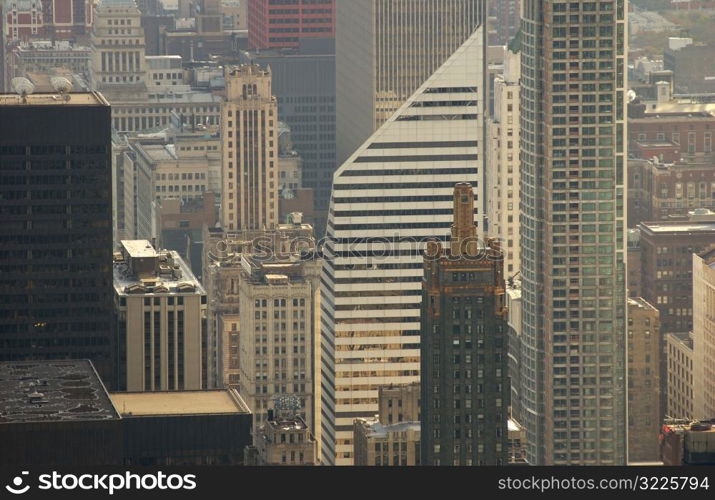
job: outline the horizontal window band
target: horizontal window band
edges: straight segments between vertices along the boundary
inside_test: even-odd
[[[447,188],[454,189],[454,185],[458,182],[453,181],[449,182],[438,182],[394,183],[380,183],[368,184],[364,183],[358,184],[342,184],[336,183],[333,187],[334,191],[368,190],[373,189],[377,190],[382,189],[426,189]],[[470,182],[475,189],[478,185],[477,181],[472,179],[464,179],[464,182]]]
[[[440,114],[438,115],[415,115],[401,116],[395,119],[398,121],[445,121],[468,120],[472,120],[476,121],[479,115],[475,114]]]
[[[417,155],[395,156],[365,156],[356,158],[352,163],[378,163],[401,162],[441,161],[479,160],[478,154],[460,154],[446,155]]]
[[[375,143],[371,143],[368,149],[388,149],[411,148],[409,149],[418,148],[427,148],[442,147],[446,148],[455,147],[478,147],[478,141],[425,141],[423,142],[395,142]]]
[[[347,203],[375,203],[396,202],[418,202],[453,201],[453,195],[446,195],[442,196],[438,195],[433,195],[431,196],[388,196],[366,197],[349,197],[341,198],[335,197],[333,200],[334,204]]]
[[[385,169],[363,170],[347,170],[341,173],[341,177],[368,176],[376,176],[374,177],[407,175],[411,176],[430,175],[448,175],[469,174],[478,175],[478,169],[473,167],[471,168],[454,168],[444,167],[446,168],[412,169]]]
[[[449,228],[452,226],[452,222],[447,222],[407,223],[386,223],[364,224],[339,224],[332,226],[337,230],[341,231],[354,230],[367,230],[388,229],[392,229],[396,230],[401,229],[412,229]]]
[[[331,212],[336,217],[349,217],[372,216],[408,216],[431,215],[452,215],[454,211],[451,209],[426,209],[402,210],[351,210]],[[475,214],[478,213],[475,209]]]

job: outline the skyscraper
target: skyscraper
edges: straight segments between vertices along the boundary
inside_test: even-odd
[[[521,394],[524,411],[519,420],[528,432],[528,461],[532,464],[624,464],[626,460],[625,359],[625,169],[626,7],[625,0],[593,1],[527,0],[523,6],[521,46],[521,269],[523,330],[522,361],[526,367]]]
[[[52,360],[90,358],[107,386],[113,386],[115,369],[115,342],[112,325],[112,252],[111,127],[110,108],[105,99],[98,93],[72,93],[61,97],[55,94],[34,94],[24,97],[14,94],[0,94],[0,264],[0,361],[38,359]]]
[[[508,437],[507,426],[509,402],[507,311],[505,305],[505,286],[502,269],[503,261],[498,241],[489,239],[485,248],[480,248],[476,240],[473,188],[469,183],[460,183],[454,187],[454,217],[449,250],[437,242],[429,244],[425,253],[421,324],[421,449],[423,465],[500,465],[508,462]]]
[[[483,41],[484,31],[479,29],[365,142],[335,174],[326,242],[321,295],[323,406],[322,462],[350,465],[352,461],[352,426],[354,417],[373,417],[377,409],[378,388],[382,385],[411,383],[419,380],[419,341],[422,268],[422,250],[427,239],[445,240],[452,222],[453,186],[459,182],[471,182],[476,193],[483,185],[484,86]],[[480,219],[484,212],[481,196],[477,194],[480,201],[476,211]]]
[[[226,68],[226,100],[222,105],[221,131],[223,148],[222,226],[226,230],[243,230],[272,228],[278,222],[278,185],[277,172],[278,150],[278,125],[277,102],[271,92],[271,69],[264,70],[254,64]]]
[[[470,36],[485,17],[485,0],[341,0],[337,2],[336,19],[336,123],[337,159],[339,164],[343,162],[409,98],[433,72],[437,70]]]

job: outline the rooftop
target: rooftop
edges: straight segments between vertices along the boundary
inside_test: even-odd
[[[381,423],[378,418],[374,417],[375,418],[361,418],[357,420],[368,428],[368,433],[366,434],[370,437],[387,438],[389,433],[404,432],[411,430],[419,432],[421,428],[420,421],[409,421],[386,425]]]
[[[209,391],[182,391],[114,393],[108,394],[112,402],[123,417],[134,416],[187,415],[246,414],[251,412],[235,390],[211,390]]]
[[[89,360],[6,362],[0,363],[0,425],[16,423],[103,420],[110,420],[119,418],[97,373]]]
[[[627,303],[630,306],[637,307],[641,309],[651,310],[652,311],[656,311],[656,308],[642,297],[636,297],[634,298],[628,298]]]
[[[65,100],[57,93],[36,93],[25,96],[24,98],[15,93],[4,93],[0,94],[0,106],[9,106],[13,105],[18,106],[109,106],[109,104],[101,94],[96,92],[73,92],[65,95],[69,96],[69,100]]]
[[[662,222],[642,222],[639,224],[639,228],[647,233],[657,234],[676,233],[706,233],[715,232],[715,221],[709,222]]]
[[[157,256],[157,252],[148,240],[122,240],[121,244],[132,258],[144,258],[155,257]]]

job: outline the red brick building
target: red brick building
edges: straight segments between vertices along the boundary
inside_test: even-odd
[[[678,103],[658,104],[655,112],[629,113],[629,149],[632,153],[646,155],[641,157],[649,159],[655,154],[664,153],[664,161],[675,155],[675,151],[680,152],[677,159],[700,160],[713,155],[713,136],[715,132],[715,104],[694,104],[690,106]],[[652,144],[658,144],[654,149]]]
[[[628,162],[628,215],[628,227],[632,228],[644,221],[687,220],[689,212],[699,208],[707,208],[715,211],[715,161],[700,163],[679,162],[671,164],[631,158]]]
[[[299,38],[322,38],[335,36],[335,0],[250,0],[248,16],[249,44],[250,49],[293,48],[299,47]]]

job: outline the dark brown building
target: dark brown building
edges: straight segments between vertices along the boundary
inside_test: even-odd
[[[498,465],[508,463],[509,448],[507,425],[510,396],[508,372],[507,339],[507,315],[501,251],[496,240],[488,240],[486,248],[479,248],[474,221],[474,197],[471,183],[456,184],[454,195],[454,219],[449,249],[444,249],[438,241],[430,243],[425,254],[421,324],[421,465]]]
[[[692,254],[700,251],[715,243],[715,217],[710,221],[692,222],[688,221],[678,222],[644,222],[638,225],[640,233],[642,286],[642,297],[660,311],[661,331],[665,333],[680,332],[687,333],[693,329],[692,310]]]
[[[715,162],[699,163],[678,162],[673,164],[660,163],[641,159],[628,159],[628,227],[632,228],[644,221],[664,221],[678,219],[687,219],[689,212],[699,208],[715,209]]]

